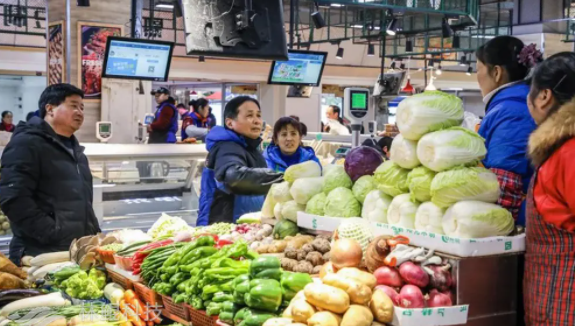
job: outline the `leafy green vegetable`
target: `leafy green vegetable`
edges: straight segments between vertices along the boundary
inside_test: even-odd
[[[357,200],[353,194],[351,190],[343,187],[339,187],[330,192],[327,196],[325,206],[324,208],[325,216],[336,217],[359,217],[361,212],[361,204]]]
[[[91,299],[98,299],[103,297],[103,289],[106,284],[106,276],[103,272],[96,269],[93,269],[88,272],[80,271],[67,279],[60,284],[60,287],[69,295],[74,298],[86,300]]]
[[[387,215],[388,223],[392,225],[413,229],[416,227],[414,225],[416,213],[419,206],[419,202],[411,202],[409,194],[403,194],[395,197],[394,198],[389,206]]]
[[[290,189],[290,193],[294,200],[299,204],[305,205],[311,198],[317,194],[322,192],[323,186],[323,177],[315,177],[313,178],[301,178],[296,180],[292,185]]]
[[[270,190],[272,192],[274,201],[277,203],[284,203],[288,201],[293,200],[290,193],[290,183],[286,181],[281,183],[280,183],[273,186]]]
[[[393,140],[390,152],[390,159],[401,167],[407,169],[413,169],[421,164],[417,156],[417,141],[410,140],[406,139],[400,133]]]
[[[425,167],[417,167],[411,171],[408,175],[407,179],[407,183],[409,188],[412,201],[426,202],[431,200],[431,196],[430,189],[432,181],[436,174],[432,171]]]
[[[437,206],[431,202],[426,202],[421,204],[417,210],[415,217],[415,221],[414,225],[416,230],[439,234],[444,234],[442,223],[443,217],[446,210]]]
[[[379,190],[374,190],[368,193],[363,204],[362,213],[362,217],[370,221],[384,223],[388,223],[387,216],[388,209],[391,202],[393,198],[385,194]]]
[[[445,232],[448,236],[464,238],[478,238],[507,235],[514,229],[514,221],[510,212],[498,205],[494,204],[477,201],[461,201],[452,206],[446,212],[442,224]]]
[[[427,133],[447,128],[460,125],[463,120],[464,113],[463,104],[460,98],[456,96],[438,91],[426,91],[426,92],[408,97],[399,103],[397,110],[396,119],[398,128],[403,137],[410,140],[418,140]]]
[[[166,238],[174,236],[181,231],[190,231],[191,227],[180,217],[173,217],[166,214],[162,213],[161,217],[156,221],[148,231],[147,234],[155,239],[162,238]]]
[[[447,208],[457,202],[467,200],[475,200],[494,203],[499,199],[500,191],[498,180],[496,175],[491,171],[481,167],[474,167],[472,168],[460,168],[444,172],[438,173],[432,181],[430,191],[432,197],[431,201],[436,205],[443,208]]]
[[[324,216],[324,209],[325,203],[327,199],[327,196],[322,192],[312,197],[307,203],[305,212],[309,214],[311,214],[320,216]]]
[[[365,175],[365,176],[360,177],[355,183],[352,188],[352,191],[356,199],[362,204],[364,203],[365,198],[369,192],[370,192],[375,189],[375,185],[373,181],[373,177],[369,175]]]
[[[386,161],[381,165],[377,168],[374,174],[374,179],[377,186],[383,193],[393,197],[408,192],[409,190],[407,183],[407,177],[409,170],[404,169],[392,161]]]
[[[286,170],[284,176],[284,180],[290,183],[292,183],[298,179],[303,178],[316,177],[320,177],[322,173],[321,167],[317,162],[313,161],[306,161],[306,162],[290,166]]]
[[[297,212],[301,211],[305,211],[305,205],[301,205],[296,202],[292,200],[282,204],[281,209],[281,214],[284,219],[287,219],[295,223],[297,223]]]
[[[352,187],[352,180],[346,172],[343,166],[335,166],[328,171],[324,177],[323,190],[324,194],[329,194],[333,190],[340,187],[351,189]]]

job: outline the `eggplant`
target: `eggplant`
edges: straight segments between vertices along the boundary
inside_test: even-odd
[[[44,294],[41,292],[36,290],[26,289],[15,289],[11,290],[0,291],[0,308],[14,301],[26,298],[37,296]]]

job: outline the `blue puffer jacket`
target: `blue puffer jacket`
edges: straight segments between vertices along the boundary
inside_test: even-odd
[[[290,166],[282,158],[280,147],[272,143],[267,148],[264,154],[268,167],[273,170],[277,172],[284,172]],[[313,149],[309,147],[300,146],[297,151],[297,152],[292,155],[297,155],[299,159],[291,165],[306,162],[312,160],[316,162],[321,165],[318,158],[317,158]]]
[[[260,211],[267,193],[272,183],[282,180],[267,168],[266,162],[259,150],[261,139],[254,140],[243,137],[231,130],[216,126],[208,134],[206,138],[206,146],[209,153],[202,175],[200,203],[197,225],[201,226],[221,222],[233,223],[243,214]]]
[[[487,149],[487,155],[483,162],[484,166],[488,168],[498,168],[518,174],[522,176],[524,192],[527,192],[529,184],[533,171],[531,164],[527,156],[528,140],[531,133],[536,129],[536,125],[529,112],[526,101],[530,88],[527,83],[519,83],[503,89],[494,95],[486,107],[486,114],[479,129],[479,134],[484,138]],[[522,208],[519,218],[519,224],[524,217],[524,209]]]

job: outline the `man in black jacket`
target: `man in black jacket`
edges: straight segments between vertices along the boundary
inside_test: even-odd
[[[100,229],[92,207],[93,192],[92,187],[92,177],[87,158],[74,135],[84,122],[83,101],[83,91],[69,84],[56,84],[45,89],[39,100],[40,117],[33,117],[28,123],[20,122],[10,142],[6,147],[1,158],[2,165],[0,183],[0,206],[11,222],[14,235],[10,245],[10,259],[19,264],[21,256],[28,255],[34,256],[44,253],[68,250],[73,238],[96,234]]]

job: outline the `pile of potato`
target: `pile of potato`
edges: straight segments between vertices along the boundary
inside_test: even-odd
[[[11,227],[9,222],[6,216],[5,215],[1,210],[0,212],[0,236],[3,235],[11,235],[12,233]]]
[[[303,273],[318,275],[323,265],[330,260],[330,253],[331,247],[329,237],[325,236],[318,236],[315,238],[307,236],[308,237],[306,242],[302,243],[300,247],[289,245],[286,248],[284,252],[285,257],[281,259],[282,270]]]
[[[336,272],[330,270],[322,272],[321,283],[310,283],[294,297],[280,318],[269,319],[263,326],[300,326],[304,325],[311,326],[371,326],[374,320],[383,323],[390,323],[393,319],[393,302],[383,290],[375,289],[376,279],[372,274],[356,268],[343,268]]]

